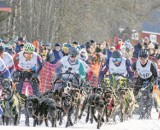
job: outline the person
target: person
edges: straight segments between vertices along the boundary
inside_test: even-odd
[[[57,64],[55,68],[55,73],[57,78],[56,79],[60,78],[58,77],[60,73],[64,73],[68,71],[70,69],[71,69],[71,73],[75,73],[76,75],[77,76],[78,76],[80,82],[76,85],[79,86],[80,86],[80,85],[83,81],[85,78],[86,74],[85,69],[82,62],[78,57],[78,53],[79,54],[76,48],[74,47],[70,47],[69,50],[69,55],[62,58]],[[78,77],[74,77],[72,78],[76,78]]]
[[[154,101],[154,104],[157,104],[157,101],[155,100],[153,100],[152,92],[153,90],[153,86],[156,82],[157,84],[158,79],[156,78],[158,78],[157,69],[156,65],[151,61],[149,59],[149,52],[145,49],[144,49],[140,51],[138,55],[138,59],[133,65],[133,71],[135,71],[138,75],[135,85],[134,90],[134,94],[137,95],[138,95],[139,90],[142,88],[147,88],[144,90],[148,93],[145,95],[149,98],[147,100],[148,102],[146,106],[148,107],[147,114],[150,116],[147,118],[151,118],[151,114],[152,104]],[[156,107],[156,111],[158,112],[158,110]]]
[[[67,56],[68,55],[69,47],[71,47],[71,45],[67,43],[64,43],[62,49],[63,56]]]
[[[153,45],[151,41],[150,41],[148,37],[146,37],[144,38],[144,42],[142,48],[143,49],[145,49],[149,51],[149,49],[153,47]]]
[[[121,53],[122,51],[122,57],[128,58],[128,56],[127,49],[125,45],[122,45],[120,48]]]
[[[133,58],[138,58],[138,54],[140,50],[141,51],[145,44],[146,47],[147,43],[148,45],[149,39],[150,38],[146,37],[144,38],[144,42],[138,42],[137,45],[134,46]]]
[[[107,59],[100,72],[99,81],[100,83],[101,81],[104,77],[104,74],[105,76],[106,72],[109,72],[110,76],[111,81],[112,80],[111,78],[112,76],[110,75],[115,74],[122,75],[129,78],[131,81],[133,78],[133,72],[131,67],[130,60],[129,60],[126,58],[122,57],[122,53],[118,50],[115,50],[112,54],[111,58],[109,59]],[[112,86],[112,81],[111,84]]]
[[[90,70],[90,67],[89,66],[86,62],[88,58],[88,56],[87,52],[85,48],[84,48],[80,50],[79,55],[79,59],[83,60],[82,61],[82,63],[85,69],[85,71],[87,74]]]
[[[7,78],[11,80],[11,78],[10,73],[3,60],[0,58],[0,83],[3,79]]]
[[[138,73],[137,82],[136,80],[136,85],[144,85],[146,83],[148,84],[156,81],[158,77],[157,71],[157,67],[156,66],[154,62],[153,64],[153,62],[149,60],[149,52],[147,50],[143,49],[144,50],[139,51],[138,58],[138,60],[132,65],[133,71]],[[138,87],[134,86],[136,87],[135,89],[136,93],[135,91],[136,94],[138,92],[140,88],[137,86]],[[151,84],[150,89],[151,93],[153,88],[153,87]]]
[[[112,55],[112,54],[115,50],[115,47],[114,46],[110,46],[110,49],[108,50],[107,57],[106,59],[110,59]]]
[[[10,79],[8,80],[12,81],[11,78],[9,71],[5,65],[4,61],[0,58],[0,83],[1,81],[0,90],[0,99],[2,96],[2,90],[4,86],[2,83],[3,81],[3,79]],[[3,109],[2,111],[1,105],[2,105],[0,101],[0,118],[3,113]]]
[[[24,45],[24,41],[22,37],[20,37],[16,43],[15,52],[18,53],[21,51],[22,51]]]
[[[72,42],[71,46],[74,47],[79,51],[81,49],[78,42],[74,41],[75,42]]]
[[[120,50],[120,49],[123,44],[123,40],[122,39],[118,39],[118,42],[116,46],[115,45],[116,50]]]
[[[37,40],[33,41],[32,45],[33,43],[35,50],[35,52],[39,53],[39,43]]]
[[[0,46],[0,57],[4,62],[7,68],[10,72],[11,76],[14,70],[14,65],[13,58],[8,52],[4,52],[4,47],[2,46]]]
[[[24,51],[20,51],[19,53],[15,54],[15,56],[13,58],[15,66],[15,71],[13,75],[13,82],[14,80],[14,79],[18,79],[18,81],[16,81],[16,89],[20,94],[22,91],[23,83],[27,77],[31,85],[33,90],[33,94],[37,95],[38,97],[39,93],[39,78],[38,80],[39,71],[41,70],[42,66],[42,59],[35,51],[34,53],[35,49],[33,45],[34,44],[29,43],[25,43],[24,47]]]
[[[97,45],[97,44],[94,40],[90,40],[90,43],[94,50],[96,49]]]
[[[47,54],[46,61],[52,64],[56,64],[63,56],[63,55],[60,49],[61,49],[61,44],[59,43],[55,43],[54,49],[52,50]]]
[[[47,42],[46,44],[43,42],[39,42],[39,53],[43,60],[45,61],[46,59],[47,54],[48,54],[51,49],[51,44]],[[48,45],[50,46],[47,46]]]
[[[89,80],[89,83],[91,87],[97,87],[98,85],[98,79],[101,66],[102,63],[103,65],[104,58],[102,53],[102,49],[98,47],[96,47],[95,51],[89,55],[87,62],[87,63],[89,66],[91,71],[88,75],[87,79]],[[92,45],[91,47],[93,48]]]

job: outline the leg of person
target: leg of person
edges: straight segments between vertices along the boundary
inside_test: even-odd
[[[23,82],[24,80],[25,79],[21,78],[20,77],[19,82],[16,83],[16,91],[20,93],[22,93]]]
[[[32,85],[33,94],[37,96],[41,95],[40,94],[39,87],[39,83],[38,79],[33,80],[35,81],[30,81],[31,87]]]

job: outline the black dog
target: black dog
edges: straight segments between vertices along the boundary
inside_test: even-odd
[[[71,119],[71,115],[73,112],[73,99],[71,95],[67,93],[63,93],[62,96],[62,101],[61,106],[64,113],[65,114],[67,114],[67,120],[66,127],[71,126],[73,126],[73,123]],[[60,118],[61,116],[60,121],[61,123],[62,121],[62,117],[63,119],[62,114],[62,112]]]
[[[104,115],[105,102],[102,97],[101,95],[97,94],[91,94],[84,100],[82,108],[79,118],[80,119],[81,119],[83,112],[86,106],[88,106],[87,112],[86,123],[87,123],[89,119],[89,115],[91,112],[91,118],[90,120],[92,124],[93,122],[93,117],[97,123],[97,121],[98,121],[97,128],[99,129],[101,127],[102,123],[102,121],[104,121],[103,117]],[[95,117],[95,113],[97,109],[98,113],[98,119]]]
[[[56,126],[57,120],[57,110],[58,106],[57,108],[56,103],[53,99],[44,97],[43,99],[43,96],[40,100],[39,113],[39,118],[40,116],[39,120],[41,125],[44,119],[45,123],[45,125],[48,126],[48,120],[50,120],[52,127],[56,127],[57,125]]]
[[[142,89],[140,90],[141,94],[139,106],[140,115],[139,119],[149,119],[151,115],[151,111],[152,107],[153,103],[152,105],[153,101],[152,94],[151,93],[146,90],[148,89]]]
[[[14,125],[18,125],[19,120],[17,119],[20,118],[20,104],[18,98],[14,92],[11,88],[11,83],[9,79],[4,79],[2,82],[3,89],[2,90],[2,107],[3,111],[2,118],[3,125],[6,125],[4,124],[8,125],[11,118],[12,120],[13,118]]]
[[[34,95],[31,95],[27,97],[25,101],[25,125],[28,126],[29,126],[29,118],[32,117],[34,121],[33,122],[33,126],[39,125],[38,124],[38,114],[39,102],[39,98],[38,97]]]

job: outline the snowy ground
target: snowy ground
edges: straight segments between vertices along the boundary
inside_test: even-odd
[[[146,120],[138,120],[136,115],[135,117],[134,115],[133,119],[128,119],[130,120],[120,123],[122,122],[115,123],[103,124],[103,127],[102,125],[101,130],[160,130],[160,120],[158,120],[158,113],[154,112],[156,111],[154,109],[152,112],[152,119]],[[59,130],[72,129],[83,130],[81,129],[90,130],[96,130],[96,123],[90,124],[90,122],[86,123],[85,122],[85,118],[82,118],[82,120],[79,120],[77,124],[71,127],[65,128],[65,121],[63,121],[63,125],[56,128],[48,127],[48,128],[44,126],[44,124],[41,126],[36,127],[32,127],[32,119],[30,119],[31,125],[30,127],[26,127],[24,124],[25,119],[23,114],[21,117],[21,124],[18,126],[0,126],[0,129],[3,130],[9,129],[12,130],[42,130],[55,129]]]

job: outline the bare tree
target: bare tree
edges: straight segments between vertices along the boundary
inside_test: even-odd
[[[128,28],[128,30],[136,29],[140,29],[141,25],[145,20],[149,20],[154,21],[151,16],[151,13],[159,9],[160,5],[160,0],[5,0],[10,4],[12,8],[12,12],[8,18],[7,23],[6,21],[5,29],[8,34],[11,32],[12,36],[8,35],[8,37],[14,37],[17,35],[26,35],[28,40],[31,41],[36,40],[34,39],[53,42],[66,42],[77,41],[83,43],[91,39],[98,41],[107,40],[108,36],[113,37],[114,35],[119,33],[119,28]]]

